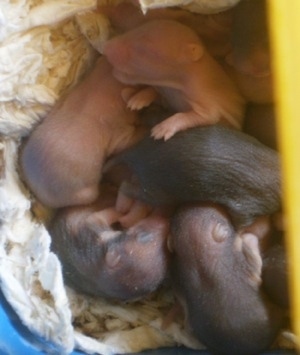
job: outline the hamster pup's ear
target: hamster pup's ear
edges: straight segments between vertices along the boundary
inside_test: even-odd
[[[204,53],[204,48],[200,45],[197,43],[186,43],[182,48],[181,55],[179,59],[181,63],[188,63],[195,62],[201,59]]]

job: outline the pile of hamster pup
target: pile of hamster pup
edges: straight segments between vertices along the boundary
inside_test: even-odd
[[[1,90],[1,179],[0,268],[1,290],[26,327],[41,340],[40,346],[42,350],[69,353],[74,349],[101,354],[127,353],[168,346],[184,345],[194,349],[207,348],[214,353],[235,354],[245,353],[254,354],[279,344],[277,338],[292,339],[292,333],[282,331],[287,325],[288,295],[286,291],[287,271],[280,227],[281,209],[280,158],[276,150],[275,126],[268,42],[253,32],[266,34],[263,1],[200,1],[180,7],[172,2],[140,2],[103,3],[94,1],[63,1],[58,4],[46,0],[8,4],[0,10],[6,22],[2,33],[3,68],[11,68],[9,76],[4,69],[0,74],[5,84]],[[252,13],[262,15],[255,30],[243,19]],[[282,280],[279,291],[273,285],[279,273]],[[173,46],[174,31],[178,34]],[[291,340],[285,347],[294,346]],[[7,52],[13,60],[9,63]]]

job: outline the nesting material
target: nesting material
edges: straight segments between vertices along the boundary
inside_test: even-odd
[[[139,0],[140,4],[143,11],[145,12],[149,9],[151,9],[172,6],[179,6],[194,12],[205,14],[210,14],[215,13],[226,10],[238,3],[241,0],[181,0]]]
[[[74,86],[94,62],[104,42],[110,35],[109,21],[94,11],[97,5],[96,0],[5,0],[1,2],[0,15],[0,183],[0,283],[2,291],[25,325],[34,333],[45,339],[62,353],[69,353],[75,348],[89,352],[107,354],[139,351],[145,349],[182,344],[194,348],[202,348],[200,344],[183,330],[182,322],[175,323],[166,329],[162,329],[161,323],[173,304],[172,296],[167,292],[159,292],[149,299],[127,305],[113,303],[80,295],[64,286],[60,262],[50,250],[51,239],[44,225],[32,212],[33,198],[21,179],[18,169],[18,149],[21,141],[47,113],[59,98]],[[141,6],[144,11],[152,7],[172,6],[182,4],[192,10],[205,13],[217,12],[235,4],[239,0],[201,0],[195,1],[161,0],[149,1],[141,0]]]

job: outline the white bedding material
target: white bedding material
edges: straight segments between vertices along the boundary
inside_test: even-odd
[[[217,13],[225,10],[237,4],[241,0],[139,0],[142,9],[145,13],[149,9],[165,7],[172,6],[180,6],[185,8],[191,11],[206,14]]]
[[[119,305],[83,296],[65,287],[63,283],[60,262],[50,250],[50,238],[43,224],[34,219],[31,212],[31,202],[29,193],[19,177],[17,160],[20,138],[28,135],[33,127],[49,110],[61,95],[78,82],[81,76],[91,65],[97,54],[94,48],[101,50],[101,45],[109,36],[109,23],[102,16],[91,11],[96,7],[96,0],[1,0],[0,15],[0,132],[2,138],[0,144],[3,166],[0,165],[0,284],[4,295],[16,311],[23,323],[33,332],[45,338],[59,349],[58,353],[70,353],[74,347],[90,353],[108,354],[140,351],[144,349],[183,344],[193,348],[202,348],[199,343],[183,331],[181,324],[174,324],[167,329],[161,330],[161,321],[172,305],[172,297],[167,293],[161,293],[151,299],[129,305]],[[198,0],[188,5],[207,11],[214,12],[234,4],[238,0]],[[177,0],[150,1],[140,0],[144,9],[165,5],[169,6],[180,4]]]
[[[52,27],[42,26],[21,32],[10,34],[0,45],[0,103],[0,134],[17,137],[28,134],[33,125],[44,115],[55,102],[60,94],[71,84],[75,83],[94,55],[91,46],[79,32],[75,21],[69,21],[60,26]]]

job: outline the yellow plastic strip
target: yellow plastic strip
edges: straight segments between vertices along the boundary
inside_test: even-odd
[[[286,215],[287,226],[286,241],[287,249],[290,262],[290,270],[291,310],[293,327],[298,339],[298,350],[300,350],[300,235],[300,0],[268,0],[268,4],[271,33],[271,43],[274,62],[275,84],[275,97],[277,106],[278,122],[278,136],[280,148],[282,155],[284,208]]]

